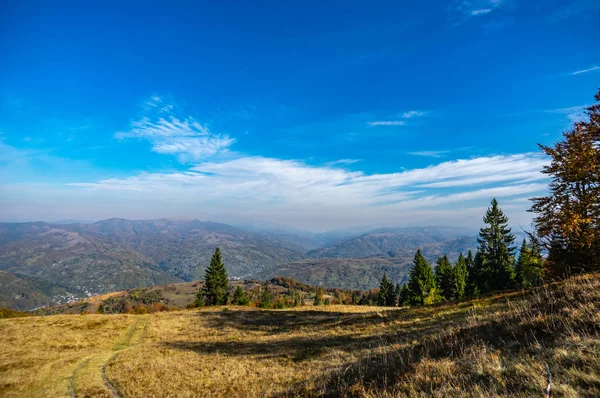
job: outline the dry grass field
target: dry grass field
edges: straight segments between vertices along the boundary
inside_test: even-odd
[[[60,315],[6,319],[0,320],[0,397],[101,397],[294,396],[483,396],[545,396],[549,384],[551,397],[600,397],[600,275],[576,278],[524,293],[512,292],[456,304],[450,303],[432,307],[391,309],[351,306],[304,307],[287,310],[262,310],[238,307],[223,307],[139,315]]]

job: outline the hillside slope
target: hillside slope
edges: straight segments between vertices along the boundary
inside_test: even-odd
[[[140,315],[63,315],[6,319],[0,320],[0,352],[0,391],[7,396],[112,396],[114,391],[129,397],[167,396],[235,396],[258,397],[270,396],[385,397],[413,396],[456,397],[545,397],[548,386],[552,396],[600,397],[600,275],[579,277],[526,292],[507,292],[465,302],[426,307],[396,309],[337,305],[300,307],[292,310],[261,310],[245,307],[220,307]]]
[[[53,285],[58,285],[68,289],[71,293],[79,295],[89,295],[142,286],[180,281],[180,279],[167,273],[155,262],[129,247],[122,245],[107,237],[88,232],[74,230],[73,226],[58,226],[42,223],[5,224],[0,224],[0,269],[11,273],[35,278]]]
[[[201,278],[216,247],[220,247],[224,262],[227,266],[230,276],[244,278],[285,263],[303,258],[302,249],[285,240],[264,234],[249,232],[224,224],[194,220],[177,220],[169,219],[138,221],[119,219],[111,219],[88,225],[81,225],[80,229],[109,237],[133,249],[154,260],[168,273],[187,281]]]
[[[384,271],[394,283],[403,283],[407,281],[413,263],[399,262],[395,259],[377,258],[364,258],[360,259],[344,258],[324,258],[322,259],[307,259],[282,265],[276,269],[261,273],[256,276],[260,279],[269,279],[276,276],[285,276],[307,284],[326,287],[336,287],[344,289],[354,289],[365,290],[379,287]]]
[[[437,258],[446,254],[455,262],[460,252],[465,253],[476,248],[476,236],[470,231],[458,228],[440,227],[432,227],[420,228],[412,227],[410,228],[392,228],[374,230],[356,237],[348,239],[327,247],[312,250],[306,253],[307,257],[320,258],[358,258],[373,257],[392,258],[405,263],[412,261],[416,250],[420,248],[428,261],[434,262]]]

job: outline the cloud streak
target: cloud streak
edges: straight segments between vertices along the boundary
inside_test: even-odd
[[[169,104],[164,104],[160,97],[154,96],[144,102],[146,106],[160,110],[131,123],[130,130],[122,132],[118,132],[114,135],[118,140],[135,139],[149,140],[155,153],[177,155],[180,161],[185,163],[210,157],[226,150],[236,141],[227,135],[216,134],[211,132],[207,126],[203,125],[190,116],[180,120],[173,113],[173,106]]]
[[[600,70],[600,66],[592,66],[592,67],[585,69],[575,71],[570,74],[572,75],[576,75],[583,74],[595,71]]]

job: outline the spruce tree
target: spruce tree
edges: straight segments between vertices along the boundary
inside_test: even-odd
[[[423,305],[430,302],[435,302],[431,295],[436,294],[436,284],[433,270],[430,264],[425,260],[420,249],[418,249],[413,261],[413,266],[410,272],[408,286],[410,294],[409,303],[415,305]]]
[[[380,283],[380,287],[378,297],[378,306],[387,306],[390,298],[389,296],[394,294],[393,290],[393,286],[391,282],[387,278],[385,271],[382,278]]]
[[[387,299],[386,302],[386,306],[391,307],[395,307],[397,304],[397,296],[395,287],[394,287],[393,283],[389,282]]]
[[[261,287],[259,295],[259,301],[258,306],[261,308],[268,308],[271,306],[273,299],[272,294],[267,281],[265,281]]]
[[[452,294],[451,292],[452,284],[452,266],[447,256],[446,255],[437,259],[435,272],[436,280],[440,295],[445,299],[450,299]]]
[[[248,305],[249,303],[249,299],[247,295],[240,286],[237,286],[232,297],[231,304],[236,305]]]
[[[411,298],[411,293],[408,284],[404,284],[401,288],[398,296],[398,300],[399,306],[405,306],[410,304],[411,303],[410,296]]]
[[[228,275],[222,260],[220,249],[217,247],[212,257],[210,264],[205,273],[205,282],[204,286],[198,295],[198,299],[202,301],[204,305],[223,305],[227,304],[228,296]]]
[[[528,242],[524,239],[519,252],[519,256],[516,267],[516,282],[519,287],[528,288],[541,284],[543,271],[544,261],[539,247],[533,240],[531,246],[526,243]]]
[[[467,262],[465,258],[461,252],[452,270],[450,296],[454,299],[461,299],[465,297],[467,289],[468,279]]]
[[[489,226],[480,229],[478,241],[479,246],[478,255],[481,257],[475,262],[476,274],[478,270],[482,274],[478,276],[482,279],[478,283],[481,291],[501,290],[512,287],[514,283],[514,254],[515,250],[514,241],[514,237],[507,225],[508,219],[499,207],[496,199],[494,198],[483,219],[484,223]]]
[[[324,303],[324,289],[321,287],[319,287],[316,292],[314,301],[314,305],[323,305]]]

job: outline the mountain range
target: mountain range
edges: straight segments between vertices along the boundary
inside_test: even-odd
[[[454,261],[459,253],[476,248],[475,232],[466,229],[443,227],[422,227],[377,229],[364,232],[346,230],[317,234],[280,228],[249,226],[243,228],[209,221],[174,219],[144,220],[111,219],[92,223],[71,223],[61,224],[40,222],[20,223],[0,223],[0,306],[26,310],[88,296],[126,289],[201,279],[215,248],[220,246],[230,277],[237,279],[266,279],[275,276],[288,276],[303,282],[321,286],[360,289],[370,289],[378,286],[382,273],[386,272],[396,282],[405,282],[415,250],[420,247],[430,262],[447,253]]]

